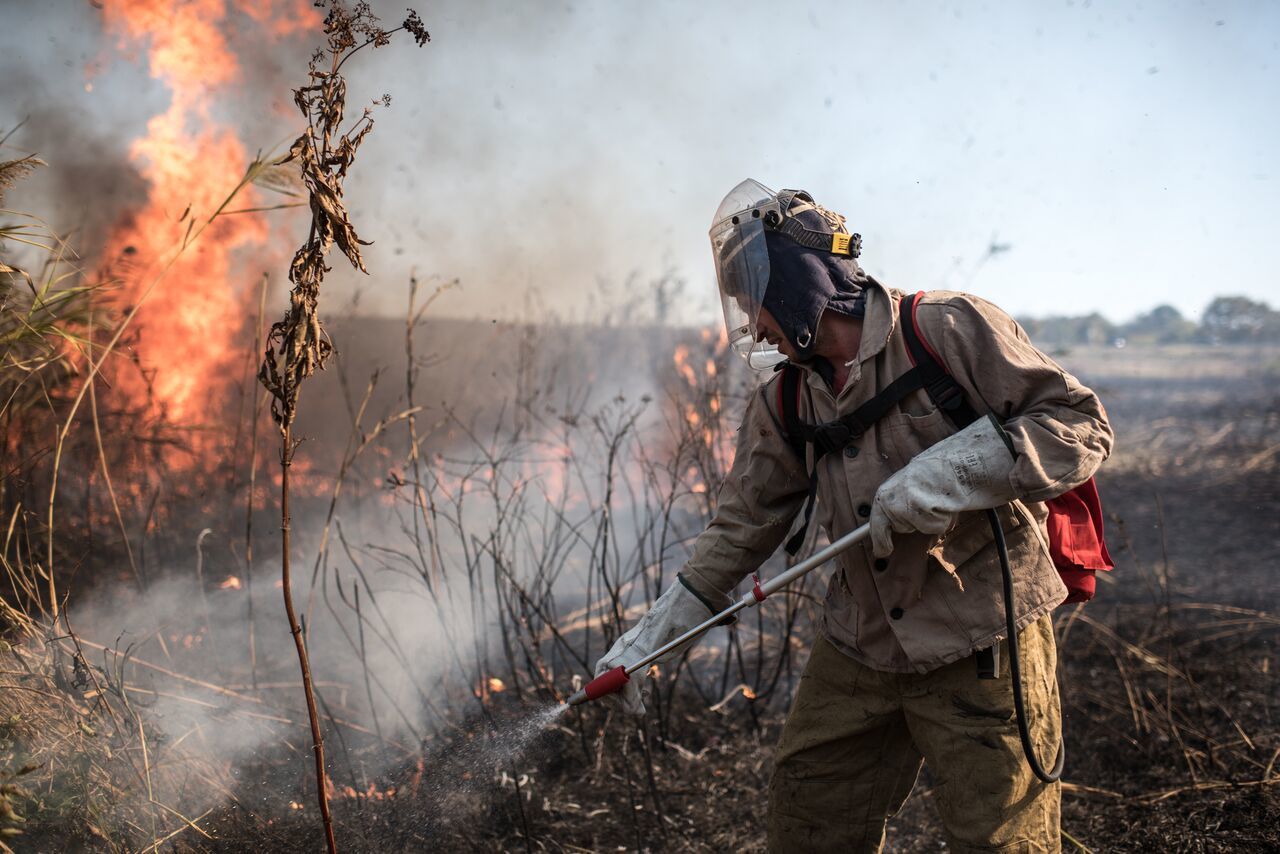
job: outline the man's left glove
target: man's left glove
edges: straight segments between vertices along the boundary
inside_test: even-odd
[[[595,669],[596,676],[619,666],[629,667],[643,658],[711,617],[713,613],[685,584],[682,579],[678,578],[655,602],[635,626],[621,636],[598,662]],[[646,711],[639,685],[648,673],[635,673],[621,691],[624,712],[635,715],[643,715]],[[686,649],[686,645],[661,657],[658,661],[665,661],[681,653]]]
[[[870,519],[873,550],[876,557],[885,557],[893,551],[891,534],[917,532],[940,534],[947,531],[961,512],[995,508],[1016,498],[1009,480],[1016,456],[1010,439],[993,416],[988,415],[920,453],[879,487],[874,500]]]

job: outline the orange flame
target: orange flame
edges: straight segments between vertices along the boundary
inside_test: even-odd
[[[366,789],[362,791],[356,789],[350,785],[346,785],[334,791],[334,797],[344,799],[357,799],[380,800],[394,797],[397,791],[395,787],[389,787],[385,790],[380,790],[371,782]]]
[[[233,575],[226,578],[223,582],[218,585],[219,589],[228,590],[238,590],[242,589],[242,581],[236,576]]]
[[[696,387],[698,383],[696,372],[689,363],[689,356],[690,352],[688,347],[684,345],[678,345],[674,353],[674,362],[679,373],[683,377],[690,387]]]
[[[677,371],[695,398],[680,405],[681,417],[690,435],[695,436],[704,450],[727,466],[732,464],[734,454],[733,433],[721,424],[722,403],[719,359],[726,355],[728,348],[727,332],[720,326],[718,333],[711,327],[700,329],[701,349],[705,354],[705,360],[701,362],[702,372],[701,377],[691,361],[691,348],[687,345],[678,345],[672,356]],[[707,484],[694,482],[691,489],[696,493],[707,493]]]
[[[505,690],[505,685],[503,681],[496,677],[490,677],[488,680],[488,687],[491,692],[495,693],[499,693]]]
[[[213,97],[239,80],[240,66],[224,35],[234,10],[248,16],[271,38],[318,24],[319,14],[305,2],[251,3],[246,0],[190,0],[177,4],[161,0],[120,0],[103,4],[105,30],[119,37],[120,47],[146,40],[150,75],[164,83],[173,96],[168,110],[147,122],[147,135],[131,144],[130,156],[149,186],[146,203],[115,226],[102,256],[118,268],[134,301],[173,262],[137,319],[146,351],[143,368],[154,371],[150,392],[163,412],[182,424],[199,420],[233,375],[235,338],[244,324],[240,290],[232,284],[234,251],[263,245],[268,235],[266,221],[260,213],[227,214],[209,222],[243,178],[250,157],[234,132],[212,116]],[[147,399],[147,381],[132,371],[116,379],[123,393],[136,402]],[[253,208],[260,202],[251,187],[243,189],[231,207]],[[190,249],[177,253],[207,222],[209,226]]]

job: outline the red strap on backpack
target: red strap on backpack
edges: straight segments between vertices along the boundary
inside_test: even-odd
[[[1114,564],[1105,545],[1102,508],[1095,481],[1093,477],[1064,494],[1045,502],[1048,513],[1046,523],[1051,557],[1069,593],[1064,603],[1086,602],[1094,597],[1096,590],[1096,571],[1113,570]],[[945,363],[925,339],[916,316],[916,308],[924,292],[902,298],[909,311],[913,331],[923,350],[923,355],[933,361],[950,376]],[[918,362],[912,347],[907,348],[913,364]]]

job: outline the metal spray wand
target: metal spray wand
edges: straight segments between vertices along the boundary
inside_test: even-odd
[[[631,674],[645,669],[661,657],[693,640],[739,611],[757,605],[773,593],[789,585],[865,538],[870,533],[870,524],[864,524],[784,572],[762,584],[758,581],[739,601],[629,666],[620,665],[598,676],[566,700],[567,705],[578,705],[616,692],[629,682]]]

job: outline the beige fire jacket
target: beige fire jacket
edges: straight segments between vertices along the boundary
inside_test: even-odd
[[[919,299],[916,317],[924,339],[937,352],[978,414],[994,413],[1011,437],[1019,457],[1010,476],[1018,500],[1000,510],[1013,574],[1018,629],[1050,611],[1066,597],[1066,590],[1049,556],[1043,502],[1085,482],[1109,454],[1114,436],[1098,397],[1033,346],[1017,323],[991,303],[967,294],[938,291]],[[839,557],[826,594],[822,630],[837,648],[869,667],[892,672],[927,672],[988,646],[1005,634],[999,561],[984,513],[965,513],[943,536],[894,534],[895,552],[885,561],[874,560],[868,539]],[[774,552],[786,535],[808,492],[807,468],[783,437],[778,399],[780,373],[752,394],[738,435],[735,462],[719,493],[717,511],[681,573],[691,587],[715,606],[728,606],[728,592]],[[903,401],[842,453],[826,455],[817,465],[818,488],[814,519],[834,539],[867,522],[877,486],[919,452],[956,430],[923,389]],[[899,293],[873,282],[869,288],[861,345],[845,386],[837,397],[813,369],[800,396],[800,416],[809,424],[846,416],[912,367],[897,315]]]

